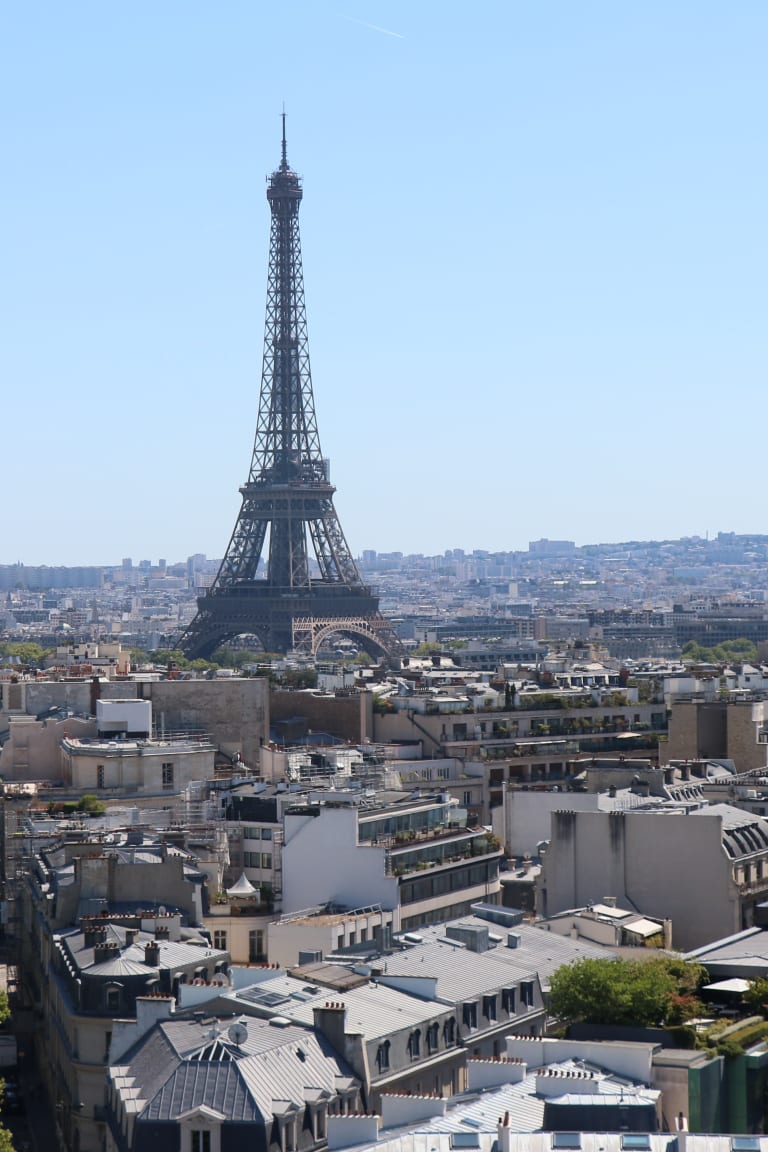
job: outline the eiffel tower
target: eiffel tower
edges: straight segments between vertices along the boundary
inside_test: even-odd
[[[283,114],[281,162],[269,179],[267,197],[272,215],[262,378],[253,456],[247,483],[241,488],[242,506],[227,550],[211,589],[199,599],[197,613],[178,643],[189,658],[208,657],[222,643],[241,634],[255,634],[265,651],[303,650],[314,655],[325,639],[335,632],[351,638],[373,657],[395,657],[401,649],[397,636],[378,610],[378,599],[362,581],[335,513],[327,460],[321,454],[315,412],[309,359],[298,214],[302,195],[301,179],[288,165]],[[256,574],[266,545],[266,575]],[[317,572],[311,569],[308,536],[311,541]]]

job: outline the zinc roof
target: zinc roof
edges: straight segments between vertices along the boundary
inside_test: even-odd
[[[406,950],[386,959],[388,974],[406,970],[399,965],[403,957],[412,957],[410,963],[419,965],[420,975],[437,975],[439,980],[444,968],[446,980],[438,985],[439,995],[461,1000],[461,994],[455,996],[447,989],[453,985],[466,990],[468,980],[474,979],[476,992],[481,990],[476,982],[489,957],[493,959],[486,970],[499,973],[501,977],[497,986],[538,974],[544,988],[551,974],[562,965],[583,958],[606,958],[606,949],[525,924],[517,924],[510,928],[471,914],[454,922],[458,926],[487,928],[496,939],[485,953],[475,953],[457,946],[458,941],[442,946],[440,952],[431,951],[434,945],[446,939],[445,924],[418,929],[424,943],[412,945]],[[519,938],[518,946],[512,949],[506,945],[509,932]],[[456,978],[451,979],[452,963],[446,947],[455,962]],[[440,971],[430,972],[432,956]],[[459,960],[460,955],[471,961]]]
[[[418,1026],[452,1012],[452,1006],[421,998],[375,983],[369,983],[341,993],[333,992],[281,974],[251,987],[226,994],[221,998],[244,1013],[265,1017],[279,1015],[295,1022],[311,1026],[314,1021],[313,1006],[321,1006],[334,997],[345,1005],[347,1031],[360,1032],[368,1040],[374,1040],[400,1030]]]
[[[277,1028],[264,1021],[246,1020],[246,1034],[238,1046],[228,1036],[232,1020],[202,1022],[188,1020],[163,1022],[122,1059],[119,1072],[132,1078],[131,1094],[147,1102],[140,1117],[151,1120],[171,1120],[202,1104],[224,1114],[232,1121],[254,1121],[296,1108],[302,1109],[309,1095],[334,1095],[337,1087],[355,1083],[349,1069],[336,1055],[327,1041],[313,1031],[298,1026]]]

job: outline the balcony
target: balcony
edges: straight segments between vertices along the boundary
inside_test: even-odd
[[[478,857],[501,854],[501,846],[496,837],[489,833],[480,834],[466,829],[459,835],[452,833],[442,839],[423,842],[418,846],[414,841],[386,853],[386,874],[400,877],[434,868],[440,868]]]

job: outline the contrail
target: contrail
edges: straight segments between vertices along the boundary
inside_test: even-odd
[[[381,33],[393,37],[403,39],[406,37],[402,34],[349,16],[344,16],[343,18],[351,22],[353,22],[361,26]]]

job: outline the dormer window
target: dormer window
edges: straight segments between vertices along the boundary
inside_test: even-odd
[[[421,1031],[417,1029],[410,1034],[408,1042],[408,1053],[409,1057],[412,1061],[420,1058],[421,1052]]]
[[[113,1014],[120,1011],[122,1003],[122,986],[118,983],[111,983],[106,985],[105,990],[105,1006],[108,1014]]]
[[[297,1146],[297,1127],[295,1115],[283,1116],[279,1118],[280,1143],[282,1152],[296,1152]]]
[[[468,1002],[463,1004],[462,1010],[464,1027],[468,1029],[477,1029],[477,1002]]]
[[[388,1039],[378,1046],[376,1057],[377,1068],[380,1073],[389,1069],[390,1065],[390,1049],[391,1045]]]
[[[224,1114],[203,1105],[183,1114],[178,1117],[181,1137],[179,1147],[179,1152],[221,1152],[221,1125],[225,1118]]]
[[[320,1142],[325,1141],[327,1132],[327,1105],[323,1102],[311,1106],[310,1112],[313,1136],[315,1142]]]

